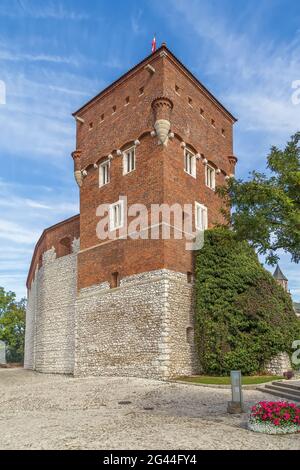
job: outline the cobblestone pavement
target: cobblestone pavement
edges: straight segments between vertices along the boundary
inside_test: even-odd
[[[0,369],[0,449],[248,449],[300,449],[300,435],[270,436],[254,433],[246,429],[247,415],[228,415],[226,411],[227,401],[231,398],[228,390],[134,378],[95,378],[75,379],[71,377],[54,375],[45,375],[19,369]],[[246,390],[244,396],[247,406],[264,399],[271,400],[271,396],[255,390]]]

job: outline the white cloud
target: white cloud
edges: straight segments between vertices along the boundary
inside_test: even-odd
[[[23,227],[17,223],[6,220],[1,217],[0,232],[0,238],[6,240],[18,243],[27,244],[32,244],[37,238],[39,232]]]
[[[8,1],[2,0],[2,4],[0,7],[0,16],[15,18],[21,17],[37,19],[69,20],[79,21],[88,19],[89,15],[85,12],[80,12],[73,10],[69,10],[64,7],[62,3],[48,1],[46,5],[42,2],[38,1],[20,0],[10,0]]]
[[[283,141],[299,127],[300,115],[300,106],[294,106],[291,101],[293,80],[300,79],[300,42],[299,35],[292,40],[278,43],[262,37],[259,30],[259,21],[260,9],[264,10],[266,6],[256,4],[256,8],[248,11],[243,8],[233,23],[231,16],[223,14],[223,9],[217,9],[207,2],[190,1],[188,8],[185,0],[177,0],[167,3],[173,7],[165,9],[167,15],[176,30],[180,18],[181,30],[189,31],[186,42],[193,41],[193,50],[200,50],[199,54],[193,57],[193,68],[197,75],[205,75],[216,79],[221,90],[221,101],[236,114],[240,121],[240,129],[246,131],[260,131],[265,133],[271,145],[273,139]],[[161,8],[160,13],[164,14]]]
[[[40,68],[32,72],[30,78],[22,73],[4,67],[1,71],[7,87],[6,104],[0,108],[0,126],[2,130],[0,137],[2,153],[13,154],[18,158],[35,160],[45,156],[49,157],[49,163],[61,168],[65,167],[65,163],[75,145],[75,123],[71,115],[73,111],[89,98],[85,90],[99,90],[101,82],[97,82],[81,76],[66,72],[58,74],[51,70]]]
[[[35,244],[44,229],[58,222],[78,213],[78,203],[72,200],[72,196],[66,188],[62,187],[56,187],[54,191],[46,186],[29,184],[27,185],[17,184],[7,182],[2,178],[0,181],[0,207],[1,211],[0,230],[0,286],[2,286],[7,290],[11,290],[16,292],[19,298],[25,295],[26,289],[25,284],[31,259]],[[36,198],[32,197],[36,194]]]
[[[144,29],[142,26],[142,15],[143,13],[141,9],[140,9],[133,13],[130,18],[132,30],[135,35],[139,35],[144,33]]]
[[[31,54],[33,53],[26,53],[18,50],[8,49],[0,42],[0,60],[4,61],[17,62],[25,61],[26,62],[47,62],[57,64],[66,64],[70,65],[79,66],[81,57],[68,56],[52,55],[41,53]]]

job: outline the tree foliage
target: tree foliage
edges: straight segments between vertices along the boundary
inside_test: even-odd
[[[226,211],[228,222],[233,226],[239,240],[247,240],[261,254],[265,255],[267,263],[274,264],[278,258],[277,251],[281,249],[290,254],[292,261],[299,263],[300,257],[300,132],[293,135],[283,151],[273,146],[267,158],[268,175],[254,171],[248,181],[230,179],[226,187],[218,188],[219,193],[232,207],[231,215]]]
[[[20,362],[23,360],[24,350],[25,322],[25,298],[18,302],[15,293],[11,292],[7,292],[0,286],[0,339],[6,343],[7,349],[7,360],[10,362]]]
[[[300,323],[294,312],[290,296],[276,283],[271,274],[262,267],[252,247],[245,241],[239,241],[235,233],[225,228],[217,228],[206,231],[204,247],[198,252],[196,260],[196,341],[200,362],[204,373],[218,375],[228,374],[232,369],[239,369],[245,374],[252,374],[264,371],[265,363],[278,353],[282,351],[291,351],[293,340],[300,338]]]

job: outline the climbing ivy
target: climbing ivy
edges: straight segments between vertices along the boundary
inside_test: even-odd
[[[300,323],[294,312],[290,295],[279,286],[268,271],[260,264],[256,254],[246,241],[237,241],[235,233],[225,228],[216,228],[206,231],[204,247],[196,254],[196,343],[200,361],[204,373],[219,375],[229,374],[230,370],[237,369],[248,375],[263,372],[265,363],[278,353],[282,351],[290,352],[293,340],[300,339]]]

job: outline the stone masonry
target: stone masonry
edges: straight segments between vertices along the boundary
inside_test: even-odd
[[[26,320],[25,352],[24,367],[46,373],[57,373],[72,374],[74,370],[74,327],[75,317],[74,315],[76,294],[77,252],[79,248],[79,240],[74,239],[72,254],[57,258],[54,248],[46,251],[43,256],[43,266],[37,271],[28,296],[28,302]]]
[[[178,375],[188,375],[197,371],[194,357],[193,318],[192,309],[193,285],[188,283],[185,275],[165,270],[159,270],[132,276],[122,280],[119,288],[111,289],[105,284],[81,290],[76,302],[75,368],[74,374],[78,376],[85,375],[121,375],[163,378]]]

